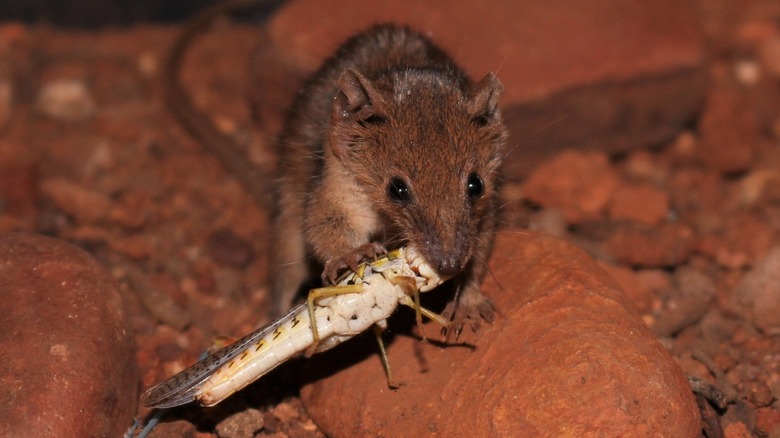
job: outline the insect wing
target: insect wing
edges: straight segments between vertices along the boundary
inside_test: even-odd
[[[159,408],[169,408],[185,404],[194,401],[197,396],[203,382],[210,378],[219,368],[241,354],[248,348],[286,322],[296,314],[305,311],[306,304],[297,306],[273,323],[249,334],[235,342],[213,353],[177,374],[146,391],[143,400],[145,406]]]

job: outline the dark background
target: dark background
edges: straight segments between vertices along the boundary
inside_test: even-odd
[[[26,23],[47,24],[58,27],[99,29],[105,27],[125,26],[140,23],[154,23],[179,21],[207,5],[220,0],[61,0],[0,0],[0,21],[21,21]],[[241,14],[249,21],[262,19],[269,8],[256,8],[256,11]]]

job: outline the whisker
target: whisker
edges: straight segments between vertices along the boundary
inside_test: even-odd
[[[484,265],[486,269],[486,271],[495,282],[500,290],[503,292],[505,292],[504,288],[495,275],[487,261],[481,258],[477,259],[478,258],[474,258],[475,262],[478,262]]]
[[[494,72],[497,76],[505,64],[508,59],[508,56],[505,55],[503,59],[497,68],[496,68]]]
[[[572,113],[567,113],[555,119],[540,127],[527,138],[533,138],[537,136],[544,131],[570,117]]]

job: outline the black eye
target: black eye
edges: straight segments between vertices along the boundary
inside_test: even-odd
[[[466,186],[466,190],[467,194],[470,199],[475,199],[481,197],[484,193],[484,184],[482,179],[475,172],[469,175]]]
[[[408,203],[411,199],[411,194],[407,185],[401,178],[395,177],[389,183],[387,187],[388,196],[392,201],[400,203]]]

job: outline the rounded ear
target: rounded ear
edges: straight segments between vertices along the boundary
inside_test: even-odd
[[[348,117],[357,122],[364,121],[374,116],[382,116],[385,103],[383,96],[376,89],[373,83],[359,72],[351,68],[347,68],[339,77],[337,81],[339,92],[337,96],[334,109],[343,117]]]
[[[496,117],[498,106],[498,101],[504,88],[500,80],[491,72],[476,84],[471,87],[469,94],[469,102],[468,110],[474,123],[480,126],[486,125]]]
[[[342,72],[337,81],[338,91],[333,103],[330,145],[333,153],[341,160],[345,160],[355,138],[361,136],[361,129],[368,125],[377,125],[383,123],[386,119],[386,104],[384,98],[371,81],[354,69],[348,68]]]

